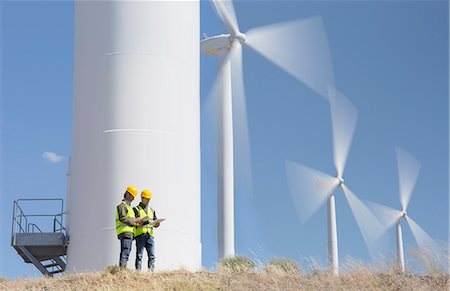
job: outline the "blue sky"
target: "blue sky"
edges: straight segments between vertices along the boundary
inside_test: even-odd
[[[359,117],[347,164],[345,176],[347,185],[361,198],[399,208],[395,146],[402,147],[416,157],[423,165],[407,212],[435,239],[448,242],[449,146],[449,10],[447,1],[319,1],[296,1],[282,2],[260,1],[238,1],[235,5],[237,17],[242,31],[261,25],[316,16],[322,16],[328,35],[337,88],[349,98],[359,111]],[[25,264],[9,244],[13,200],[21,198],[65,198],[67,159],[71,151],[71,114],[73,51],[73,2],[1,1],[1,207],[0,276],[17,277],[41,276],[33,266]],[[327,255],[326,220],[326,206],[322,208],[304,224],[300,223],[290,195],[284,165],[288,159],[334,175],[329,107],[324,99],[253,51],[245,49],[243,57],[253,171],[254,195],[252,199],[236,184],[235,213],[236,253],[264,261],[276,257],[288,257],[306,266],[305,257],[314,257],[325,263]],[[206,128],[202,123],[202,227],[203,265],[209,268],[216,263],[216,219],[214,142],[205,134]],[[370,258],[349,207],[340,192],[336,196],[340,259],[350,256],[367,262]],[[227,32],[208,1],[201,1],[201,33],[212,35]],[[201,101],[206,98],[216,75],[217,58],[201,56]],[[405,224],[404,237],[406,251],[416,244]],[[59,162],[52,162],[42,156],[44,152],[53,152],[65,158]],[[395,251],[394,232],[388,247]]]

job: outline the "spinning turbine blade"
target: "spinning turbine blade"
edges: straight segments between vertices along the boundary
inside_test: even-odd
[[[412,218],[407,215],[406,220],[419,247],[424,250],[434,252],[438,251],[438,246],[436,242],[415,222]]]
[[[207,95],[204,99],[201,105],[201,116],[202,120],[201,125],[202,132],[201,136],[202,142],[206,142],[206,145],[202,147],[202,160],[206,161],[208,167],[212,170],[216,171],[216,163],[217,155],[216,157],[217,137],[217,125],[218,103],[218,99],[219,89],[221,86],[220,82],[221,78],[219,69],[218,77],[214,80],[213,85]]]
[[[242,50],[242,46],[238,40],[234,40],[232,43],[231,48],[229,55],[231,60],[232,79],[233,93],[233,97],[237,96],[241,99],[245,99],[245,93],[243,77],[243,71]]]
[[[335,189],[339,182],[336,178],[310,168],[306,166],[294,163],[290,161],[286,161],[286,167],[287,177],[294,203],[299,216],[302,223],[309,219],[311,215],[315,213],[321,205],[325,203],[329,196]]]
[[[236,18],[233,4],[231,0],[213,0],[212,2],[220,18],[226,26],[229,32],[233,35],[235,35],[239,33],[239,29],[237,20]]]
[[[374,250],[379,248],[380,246],[376,244],[383,233],[383,227],[380,223],[365,205],[361,201],[356,195],[352,193],[345,184],[341,184],[341,188],[349,204],[353,214],[361,232],[369,252],[372,258],[377,258],[375,257],[379,254]]]
[[[334,79],[330,51],[324,26],[320,17],[309,18],[309,19],[293,21],[259,27],[251,29],[245,34],[247,39],[245,43],[295,78],[301,81],[324,98],[327,98],[327,84],[334,84]]]
[[[395,225],[399,220],[402,216],[402,212],[396,209],[391,208],[377,203],[371,202],[366,201],[366,204],[384,228],[384,232],[386,231]]]
[[[249,136],[245,92],[243,76],[242,47],[239,40],[233,41],[230,53],[231,60],[232,82],[232,92],[234,128],[235,144],[234,148],[235,172],[236,185],[240,185],[242,191],[253,197],[253,192],[251,170],[250,138]]]
[[[419,172],[421,166],[420,162],[415,159],[411,154],[400,148],[396,147],[396,152],[398,168],[399,182],[399,186],[400,200],[403,210],[407,209],[411,195],[415,185]]]
[[[208,94],[203,101],[201,110],[203,119],[201,123],[203,133],[201,138],[208,144],[202,148],[202,155],[207,162],[207,166],[216,170],[215,166],[217,157],[216,155],[217,143],[217,127],[218,125],[217,120],[219,112],[219,97],[222,92],[223,82],[223,76],[225,68],[223,65],[229,61],[231,56],[229,51],[225,56],[223,56],[219,64],[218,73]]]
[[[338,177],[342,177],[347,159],[348,154],[352,141],[358,115],[358,111],[350,101],[345,96],[332,86],[328,86],[331,115],[333,138],[334,162]]]
[[[226,62],[230,59],[230,53],[227,53],[227,55],[223,57],[223,61],[219,65],[218,73],[216,78],[208,94],[204,100],[202,106],[202,114],[205,120],[201,123],[205,125],[205,130],[208,137],[216,136],[217,127],[218,102],[219,94],[221,93],[221,89],[223,85],[222,82],[223,78],[222,77],[224,68],[222,64]]]

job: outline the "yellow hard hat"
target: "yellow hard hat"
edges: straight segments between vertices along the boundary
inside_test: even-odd
[[[126,190],[128,192],[134,197],[136,197],[136,196],[138,192],[138,191],[135,186],[128,186]]]
[[[145,189],[147,190],[143,190],[141,193],[141,197],[150,199],[152,198],[152,194],[149,190]]]

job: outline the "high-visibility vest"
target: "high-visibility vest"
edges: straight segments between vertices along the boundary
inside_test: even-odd
[[[148,224],[144,225],[135,227],[134,232],[134,236],[136,237],[142,234],[149,233],[150,237],[154,235],[153,231],[153,227],[151,224]],[[150,219],[148,220],[153,220],[153,214],[154,212],[152,208],[150,207],[148,207],[148,213],[146,213],[144,209],[139,205],[134,208],[138,211],[139,215],[139,217],[143,218],[143,219],[147,217]]]
[[[117,207],[116,208],[116,231],[117,235],[127,232],[134,232],[134,226],[131,226],[119,220],[119,215]],[[127,218],[135,218],[135,214],[134,213],[133,208],[123,201],[118,205],[119,206],[120,204],[124,204],[127,210],[126,217]]]

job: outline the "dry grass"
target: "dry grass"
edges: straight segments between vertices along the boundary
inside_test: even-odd
[[[300,274],[300,269],[297,263],[289,259],[283,258],[279,259],[274,259],[268,262],[263,268],[266,273],[271,274],[277,274],[281,275],[286,274]]]
[[[111,267],[101,273],[69,274],[56,278],[52,278],[7,280],[3,278],[0,279],[0,288],[4,290],[109,290],[331,290],[448,290],[448,275],[443,273],[434,273],[424,276],[398,273],[394,271],[388,272],[373,272],[363,267],[335,277],[325,271],[316,270],[307,274],[303,274],[288,272],[282,272],[278,269],[274,272],[270,272],[267,266],[274,265],[273,261],[260,271],[252,269],[245,271],[234,272],[220,269],[216,272],[209,272],[203,271],[194,273],[183,270],[168,272],[139,272],[127,269],[123,270],[116,267]],[[281,266],[286,266],[286,262],[282,262]],[[280,262],[274,263],[279,268]]]
[[[197,272],[191,272],[184,270],[168,272],[139,272],[129,269],[122,269],[117,266],[108,267],[105,271],[97,273],[88,273],[68,274],[55,278],[26,279],[8,280],[0,276],[0,290],[62,290],[66,291],[97,290],[222,290],[367,290],[449,290],[448,259],[447,253],[436,254],[432,256],[417,252],[414,259],[408,265],[408,270],[416,271],[420,269],[422,275],[399,272],[391,258],[383,261],[377,265],[367,266],[362,262],[351,258],[346,258],[340,268],[340,276],[336,277],[329,273],[323,265],[316,258],[305,258],[309,263],[310,268],[302,273],[296,262],[288,259],[275,259],[263,264],[244,257],[236,257],[226,258],[218,264],[216,272],[203,271]]]
[[[255,268],[255,263],[250,259],[246,257],[240,256],[234,256],[232,257],[228,257],[220,261],[218,265],[218,271],[221,273],[231,273],[252,272]]]

